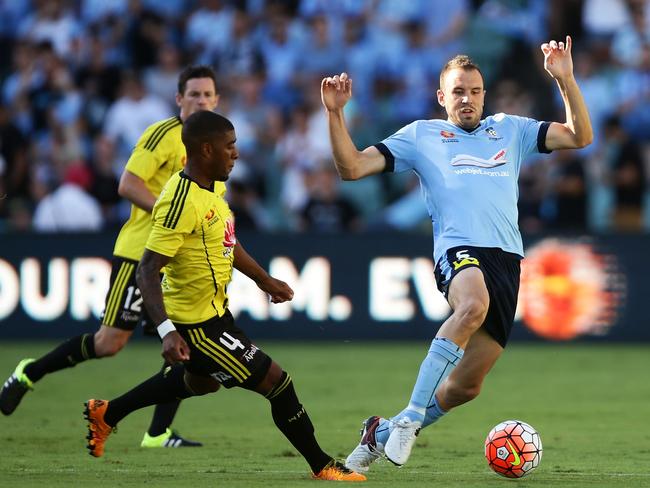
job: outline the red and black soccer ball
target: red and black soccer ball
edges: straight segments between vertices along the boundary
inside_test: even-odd
[[[517,420],[507,420],[497,425],[489,432],[485,441],[485,456],[491,469],[502,476],[510,478],[520,478],[527,475],[536,469],[541,460],[543,451],[541,439],[537,431],[527,423]]]

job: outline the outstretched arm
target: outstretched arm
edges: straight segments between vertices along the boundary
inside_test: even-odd
[[[234,267],[241,272],[254,281],[260,289],[269,295],[272,303],[280,303],[292,300],[294,292],[288,284],[269,275],[246,251],[240,242],[237,242],[234,252]]]
[[[566,36],[566,42],[557,42],[553,40],[540,46],[544,56],[544,66],[547,72],[556,80],[565,106],[566,120],[565,124],[552,122],[546,136],[546,146],[549,150],[582,148],[590,144],[593,139],[593,132],[588,111],[582,95],[574,77],[571,51],[572,41],[571,36]]]
[[[380,173],[384,170],[386,162],[384,156],[374,147],[369,147],[362,151],[358,151],[351,138],[345,123],[343,109],[352,95],[352,81],[346,73],[325,78],[321,81],[321,100],[327,111],[329,131],[335,164],[338,172],[343,180],[356,180],[369,175]]]

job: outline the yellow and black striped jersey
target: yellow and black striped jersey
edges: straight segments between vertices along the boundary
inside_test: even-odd
[[[153,225],[145,248],[172,258],[165,268],[162,286],[165,306],[169,318],[175,323],[196,324],[224,314],[228,300],[226,288],[231,279],[236,241],[233,215],[224,197],[226,188],[222,182],[215,182],[210,189],[201,187],[185,175],[182,170],[169,179],[154,207],[152,217]]]
[[[176,116],[155,123],[148,127],[138,141],[124,169],[141,178],[150,192],[157,198],[165,184],[172,175],[183,168],[186,160],[186,151],[181,139],[182,122],[180,117]],[[119,234],[114,247],[114,255],[139,261],[144,251],[145,246],[151,227],[151,214],[132,204],[130,217],[123,226]]]

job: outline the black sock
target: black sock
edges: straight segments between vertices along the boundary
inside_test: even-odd
[[[94,333],[87,333],[70,339],[54,349],[34,362],[29,364],[25,367],[24,372],[32,382],[38,382],[44,375],[63,369],[73,367],[77,364],[96,357],[94,343]]]
[[[150,436],[155,437],[164,433],[171,424],[174,418],[180,404],[180,400],[172,401],[172,402],[156,404],[150,426],[147,432]],[[166,361],[163,365],[162,372],[170,365]]]
[[[123,418],[132,412],[144,407],[156,404],[162,404],[180,400],[194,395],[186,386],[184,379],[185,370],[182,364],[177,364],[158,373],[121,396],[110,401],[104,417],[105,422],[109,425],[114,426]]]
[[[331,456],[327,455],[320,447],[314,436],[314,428],[307,413],[299,401],[295,391],[291,377],[284,371],[278,384],[265,396],[270,401],[273,420],[278,428],[307,461],[314,473],[318,473],[332,460]]]

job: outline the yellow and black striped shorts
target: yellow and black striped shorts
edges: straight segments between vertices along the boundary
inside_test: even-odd
[[[204,376],[211,376],[227,388],[238,386],[249,388],[257,385],[265,376],[271,364],[271,358],[251,342],[245,333],[235,325],[233,315],[227,309],[222,317],[215,317],[200,324],[192,325],[176,324],[178,331],[190,347],[190,360],[184,363],[186,370],[193,374]]]
[[[109,290],[106,296],[105,307],[101,317],[101,324],[131,331],[135,329],[139,322],[147,317],[141,295],[136,283],[135,272],[139,261],[113,256]]]

